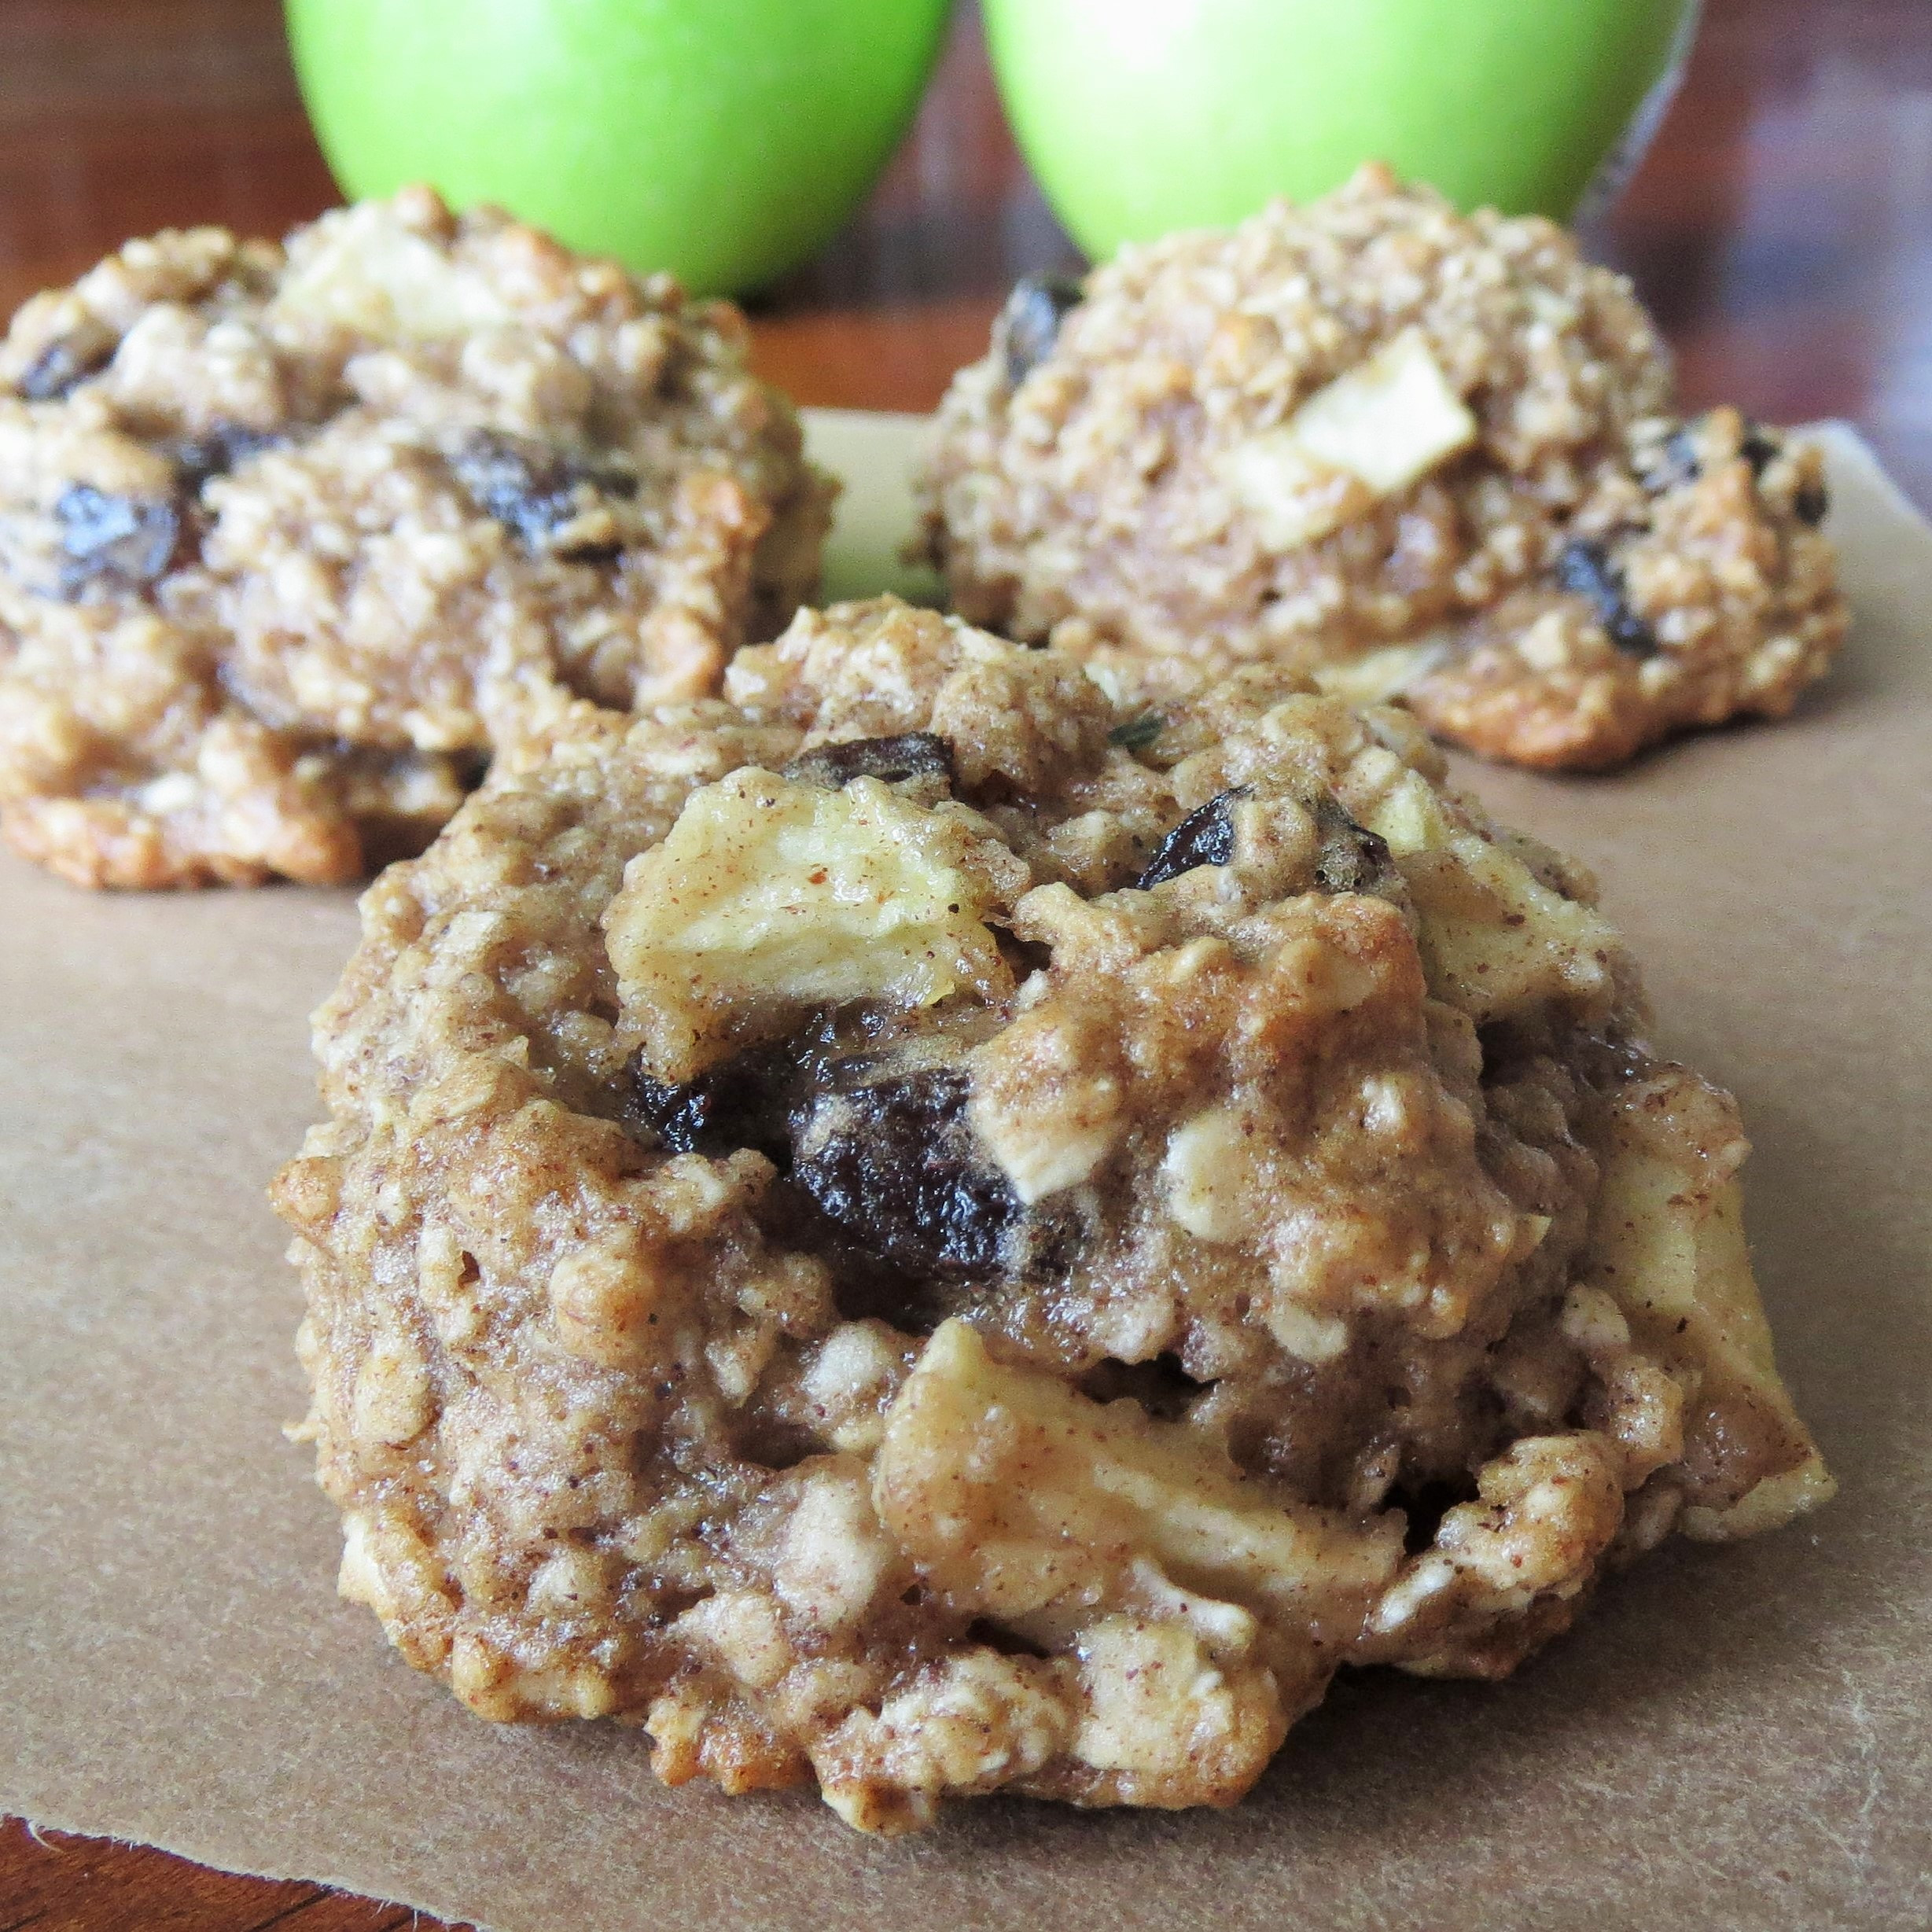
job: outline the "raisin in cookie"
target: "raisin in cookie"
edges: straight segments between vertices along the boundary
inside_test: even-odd
[[[809,614],[731,667],[727,697],[623,720],[583,707],[543,764],[495,771],[423,857],[385,872],[364,900],[365,940],[317,1025],[328,1117],[277,1183],[310,1304],[300,1338],[322,1483],[346,1518],[342,1590],[373,1608],[402,1652],[491,1719],[613,1716],[647,1728],[660,1775],[741,1790],[810,1782],[863,1829],[918,1827],[948,1798],[1006,1788],[1086,1804],[1222,1805],[1242,1794],[1343,1662],[1493,1676],[1569,1624],[1604,1570],[1678,1530],[1717,1539],[1772,1527],[1828,1495],[1831,1483],[1777,1377],[1745,1251],[1736,1171],[1746,1149],[1731,1099],[1646,1047],[1633,969],[1577,870],[1441,788],[1439,758],[1405,713],[1354,711],[1260,667],[1149,719],[1120,709],[1077,664],[888,601]]]
[[[1404,700],[1436,732],[1492,756],[1541,767],[1603,767],[1674,731],[1750,712],[1781,716],[1828,664],[1844,635],[1819,451],[1749,425],[1729,409],[1684,422],[1656,331],[1621,278],[1581,262],[1569,236],[1544,220],[1459,215],[1439,196],[1372,169],[1306,209],[1278,204],[1232,231],[1183,234],[1123,253],[1079,284],[1022,283],[996,327],[992,353],[958,377],[942,406],[922,487],[926,546],[966,616],[1080,651],[1123,683],[1156,697],[1235,662],[1279,660],[1360,701]]]
[[[326,215],[281,248],[206,228],[134,241],[72,286],[28,303],[0,348],[0,824],[15,847],[82,884],[135,886],[349,879],[396,849],[421,849],[495,749],[536,741],[575,694],[621,708],[710,692],[730,650],[780,628],[815,581],[830,488],[804,463],[795,412],[746,372],[743,322],[727,304],[688,305],[668,278],[640,281],[487,210],[456,217],[425,190]]]

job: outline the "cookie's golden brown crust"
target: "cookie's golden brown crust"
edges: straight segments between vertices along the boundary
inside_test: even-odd
[[[1306,209],[1278,204],[1231,231],[1185,234],[1125,251],[1087,278],[1083,296],[1021,291],[984,359],[959,374],[941,407],[922,488],[926,546],[969,619],[1079,652],[1119,687],[1155,701],[1246,661],[1286,662],[1357,702],[1405,699],[1439,734],[1499,759],[1555,768],[1606,767],[1673,732],[1744,714],[1782,715],[1827,667],[1845,635],[1818,451],[1750,427],[1729,410],[1683,423],[1662,344],[1623,279],[1581,261],[1570,237],[1544,220],[1459,215],[1441,197],[1373,168]]]
[[[425,190],[326,215],[279,248],[203,229],[134,241],[67,289],[36,297],[16,316],[0,357],[0,823],[15,846],[82,884],[143,886],[349,878],[434,834],[492,750],[540,737],[573,694],[621,707],[710,691],[732,649],[778,628],[815,583],[830,490],[804,462],[793,411],[745,372],[743,322],[726,304],[689,305],[667,279],[640,281],[484,210],[457,218]]]
[[[889,602],[809,614],[732,667],[728,697],[621,719],[587,705],[561,720],[547,758],[498,768],[423,857],[387,871],[364,899],[365,940],[315,1029],[328,1117],[277,1184],[309,1296],[302,1335],[320,1478],[348,1526],[341,1587],[477,1712],[501,1720],[613,1715],[646,1725],[661,1776],[745,1790],[813,1780],[855,1825],[894,1831],[928,1823],[944,1799],[1005,1787],[1089,1804],[1220,1805],[1238,1797],[1343,1661],[1495,1676],[1570,1621],[1606,1566],[1679,1528],[1717,1536],[1770,1525],[1828,1494],[1829,1481],[1776,1377],[1736,1221],[1741,1137],[1731,1101],[1644,1048],[1634,970],[1580,872],[1441,789],[1441,760],[1404,713],[1357,713],[1255,668],[1154,718],[1121,708],[1074,664]]]

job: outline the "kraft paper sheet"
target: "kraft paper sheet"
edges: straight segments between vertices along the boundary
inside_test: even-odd
[[[291,1344],[299,1297],[263,1187],[315,1113],[305,1017],[337,977],[357,932],[352,896],[286,889],[169,896],[86,896],[0,855],[0,1807],[51,1826],[149,1841],[225,1868],[326,1880],[515,1932],[962,1927],[1116,1932],[1123,1928],[1923,1926],[1932,1913],[1932,536],[1849,432],[1827,429],[1856,633],[1840,667],[1792,721],[1682,742],[1610,779],[1558,779],[1466,766],[1461,773],[1500,814],[1585,858],[1647,968],[1665,1047],[1737,1091],[1757,1150],[1746,1171],[1750,1231],[1784,1368],[1842,1482],[1837,1502],[1806,1524],[1731,1548],[1677,1545],[1608,1588],[1581,1627],[1500,1687],[1365,1675],[1339,1683],[1246,1805],[1230,1814],[1084,1813],[1018,1801],[968,1805],[922,1838],[868,1842],[805,1794],[732,1800],[653,1783],[642,1735],[606,1724],[546,1730],[491,1728],[391,1654],[368,1613],[335,1598],[337,1522],[281,1428],[305,1406]],[[906,580],[889,561],[906,518],[909,420],[824,416],[811,425],[820,452],[851,480],[830,587],[846,594]]]

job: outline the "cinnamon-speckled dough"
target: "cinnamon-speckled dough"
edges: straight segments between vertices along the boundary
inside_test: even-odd
[[[1685,422],[1657,332],[1621,278],[1583,262],[1567,234],[1544,220],[1459,215],[1438,195],[1373,168],[1305,209],[1279,203],[1238,227],[1128,248],[1079,285],[1021,284],[985,358],[959,374],[941,407],[922,488],[926,547],[970,620],[1078,651],[1122,688],[1156,698],[1247,660],[1282,661],[1358,701],[1403,700],[1439,734],[1496,758],[1543,767],[1603,767],[1676,730],[1750,713],[1781,716],[1827,668],[1845,634],[1819,451],[1751,425],[1728,408]]]
[[[889,601],[800,615],[779,642],[740,655],[720,701],[564,719],[548,761],[496,771],[421,858],[389,869],[364,898],[364,940],[316,1025],[326,1118],[277,1183],[309,1297],[301,1338],[321,1481],[346,1519],[343,1592],[372,1607],[403,1654],[492,1719],[613,1717],[647,1728],[660,1775],[743,1790],[813,1781],[852,1824],[889,1832],[926,1824],[946,1798],[1006,1788],[1091,1805],[1232,1802],[1343,1662],[1495,1676],[1570,1621],[1606,1568],[1680,1530],[1717,1539],[1772,1526],[1829,1495],[1831,1482],[1778,1379],[1743,1245],[1736,1171],[1747,1150],[1731,1100],[1647,1047],[1635,970],[1579,870],[1442,789],[1440,759],[1405,712],[1352,710],[1258,667],[1152,717],[1119,707],[1076,664]]]
[[[640,281],[485,209],[456,217],[426,190],[328,214],[279,247],[204,228],[133,241],[71,287],[29,301],[0,346],[0,826],[16,848],[82,884],[138,886],[351,879],[398,849],[418,850],[448,816],[491,752],[541,742],[550,717],[578,695],[620,708],[707,693],[745,636],[771,636],[815,584],[830,488],[806,466],[791,407],[746,373],[743,320],[726,304],[689,304],[666,277]]]

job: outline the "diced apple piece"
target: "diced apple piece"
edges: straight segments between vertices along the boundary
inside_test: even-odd
[[[1522,859],[1505,848],[1454,822],[1436,793],[1419,775],[1404,771],[1358,819],[1387,843],[1410,889],[1422,925],[1422,949],[1431,992],[1481,1022],[1548,1002],[1587,1005],[1609,994],[1612,960],[1621,949],[1621,938],[1592,907],[1564,896],[1536,878]]]
[[[1451,455],[1473,443],[1479,430],[1476,419],[1448,383],[1422,333],[1411,329],[1396,337],[1365,362],[1338,377],[1301,405],[1290,426],[1301,448],[1316,460],[1357,477],[1380,497],[1397,495]]]
[[[1137,1560],[1186,1589],[1247,1607],[1279,1629],[1323,1645],[1347,1643],[1401,1558],[1400,1524],[1394,1516],[1365,1524],[1286,1498],[1240,1474],[1217,1447],[1183,1424],[1157,1422],[1132,1401],[1102,1406],[1040,1371],[995,1362],[974,1329],[955,1317],[938,1328],[892,1406],[874,1469],[874,1500],[881,1519],[935,1586],[960,1606],[1009,1620],[1058,1605],[1119,1602]]]
[[[1684,1464],[1692,1479],[1680,1527],[1694,1539],[1724,1540],[1772,1528],[1828,1500],[1836,1487],[1781,1380],[1744,1236],[1741,1187],[1734,1172],[1742,1143],[1725,1158],[1702,1157],[1657,1131],[1656,1116],[1668,1110],[1671,1096],[1648,1084],[1619,1111],[1584,1257],[1584,1279],[1609,1294],[1628,1321],[1634,1340],[1694,1384],[1687,1410]]]
[[[1084,1634],[1079,1651],[1080,1686],[1087,1706],[1073,1742],[1073,1756],[1099,1770],[1114,1774],[1122,1795],[1145,1804],[1226,1803],[1251,1787],[1282,1741],[1291,1713],[1285,1709],[1275,1674],[1258,1665],[1231,1666],[1214,1656],[1186,1625],[1117,1615],[1103,1618]]]
[[[1360,479],[1315,457],[1301,444],[1291,425],[1246,440],[1224,452],[1219,466],[1222,477],[1252,518],[1270,550],[1285,553],[1318,541],[1373,506],[1374,494]]]
[[[1222,456],[1221,473],[1238,499],[1255,515],[1265,540],[1276,549],[1291,549],[1327,535],[1373,501],[1404,491],[1450,456],[1470,446],[1478,435],[1478,421],[1447,380],[1420,330],[1409,329],[1308,398],[1285,426],[1238,443]]]
[[[1610,956],[1621,948],[1614,930],[1590,907],[1564,897],[1537,880],[1519,859],[1474,832],[1452,832],[1447,848],[1462,876],[1452,881],[1426,868],[1404,869],[1422,921],[1424,959],[1433,991],[1481,1022],[1551,1002],[1588,1005],[1606,997],[1611,990]]]
[[[1416,642],[1384,646],[1358,657],[1315,668],[1311,675],[1319,690],[1356,707],[1390,703],[1440,664],[1452,647],[1437,638],[1426,638]]]
[[[984,919],[999,901],[999,874],[1015,862],[995,842],[977,836],[960,814],[924,810],[869,778],[834,791],[750,767],[694,793],[663,842],[633,859],[604,921],[609,957],[619,977],[621,1039],[640,1046],[658,1078],[682,1082],[741,1044],[781,1032],[804,1009],[869,999],[905,1008],[929,1005],[965,988],[995,999],[1010,991],[1010,976]]]

